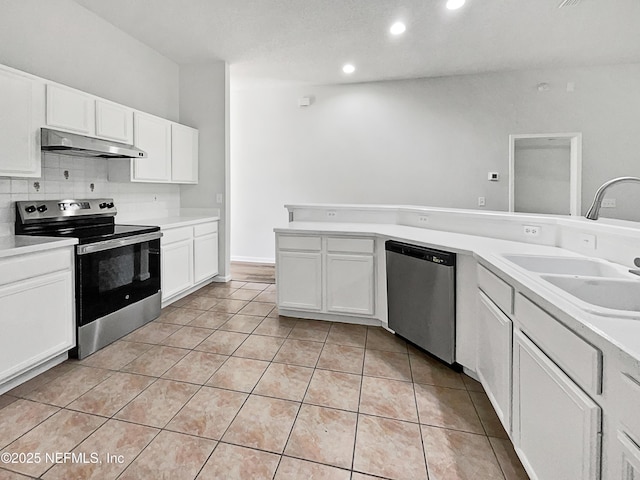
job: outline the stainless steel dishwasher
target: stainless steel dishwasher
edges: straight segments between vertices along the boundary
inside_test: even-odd
[[[394,241],[387,241],[385,245],[386,254],[388,311],[388,326],[397,334],[451,365],[455,363],[455,274],[456,254]]]

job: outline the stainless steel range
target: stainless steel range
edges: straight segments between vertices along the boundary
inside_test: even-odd
[[[70,353],[81,359],[87,356],[159,316],[161,307],[160,276],[160,228],[152,226],[116,225],[114,218],[117,212],[113,199],[16,201],[15,234],[78,238],[79,243],[76,247],[75,264],[75,298],[77,333],[77,347]]]

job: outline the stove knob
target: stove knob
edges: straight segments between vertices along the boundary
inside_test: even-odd
[[[32,213],[36,211],[36,207],[34,205],[30,205],[25,208],[25,212],[28,213]]]
[[[48,210],[47,206],[45,205],[41,205],[37,207],[38,212],[42,213]]]
[[[102,209],[107,208],[107,204],[108,203],[104,202],[99,204],[99,208]]]
[[[110,203],[107,203],[106,207],[109,208],[114,208],[114,203],[112,202],[108,202]]]

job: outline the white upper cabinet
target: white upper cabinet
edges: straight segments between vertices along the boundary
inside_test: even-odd
[[[95,105],[95,128],[97,137],[129,144],[133,144],[133,110],[124,106],[101,100],[96,100]]]
[[[52,84],[47,84],[46,89],[46,125],[53,128],[64,130],[89,136],[95,135],[95,100],[91,96],[75,90]]]
[[[149,154],[147,159],[133,159],[130,180],[136,182],[198,184],[198,130],[109,101],[11,68],[0,65],[0,141],[2,145],[0,156],[0,176],[21,177],[41,177],[41,147],[40,130],[43,126],[62,131],[134,145]]]
[[[161,118],[141,113],[134,112],[134,145],[147,153],[147,158],[132,160],[132,180],[144,182],[171,182],[171,123]]]
[[[41,177],[40,127],[44,122],[45,87],[43,82],[0,68],[0,142],[2,149],[0,156],[0,176],[35,177]]]
[[[176,183],[198,183],[198,130],[182,125],[173,123],[171,127],[171,148],[172,170],[171,180]]]

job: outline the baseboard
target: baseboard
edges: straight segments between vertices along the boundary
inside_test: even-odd
[[[271,257],[272,258],[252,257],[236,256],[232,256],[230,260],[233,262],[252,263],[265,264],[270,264],[275,265],[275,258]]]
[[[281,316],[306,319],[321,320],[343,323],[357,324],[371,326],[379,326],[386,327],[379,319],[367,317],[361,317],[337,314],[333,314],[318,312],[309,312],[296,310],[292,310],[279,308],[277,313]]]
[[[463,373],[464,373],[475,380],[479,382],[480,382],[480,380],[476,372],[475,372],[464,366],[463,367]]]
[[[69,356],[67,351],[66,351],[46,361],[12,378],[1,385],[0,386],[0,395],[16,387],[42,373],[67,360]]]
[[[232,276],[230,275],[223,276],[217,275],[219,276],[214,277],[212,281],[214,283],[216,282],[225,283],[232,280]]]

